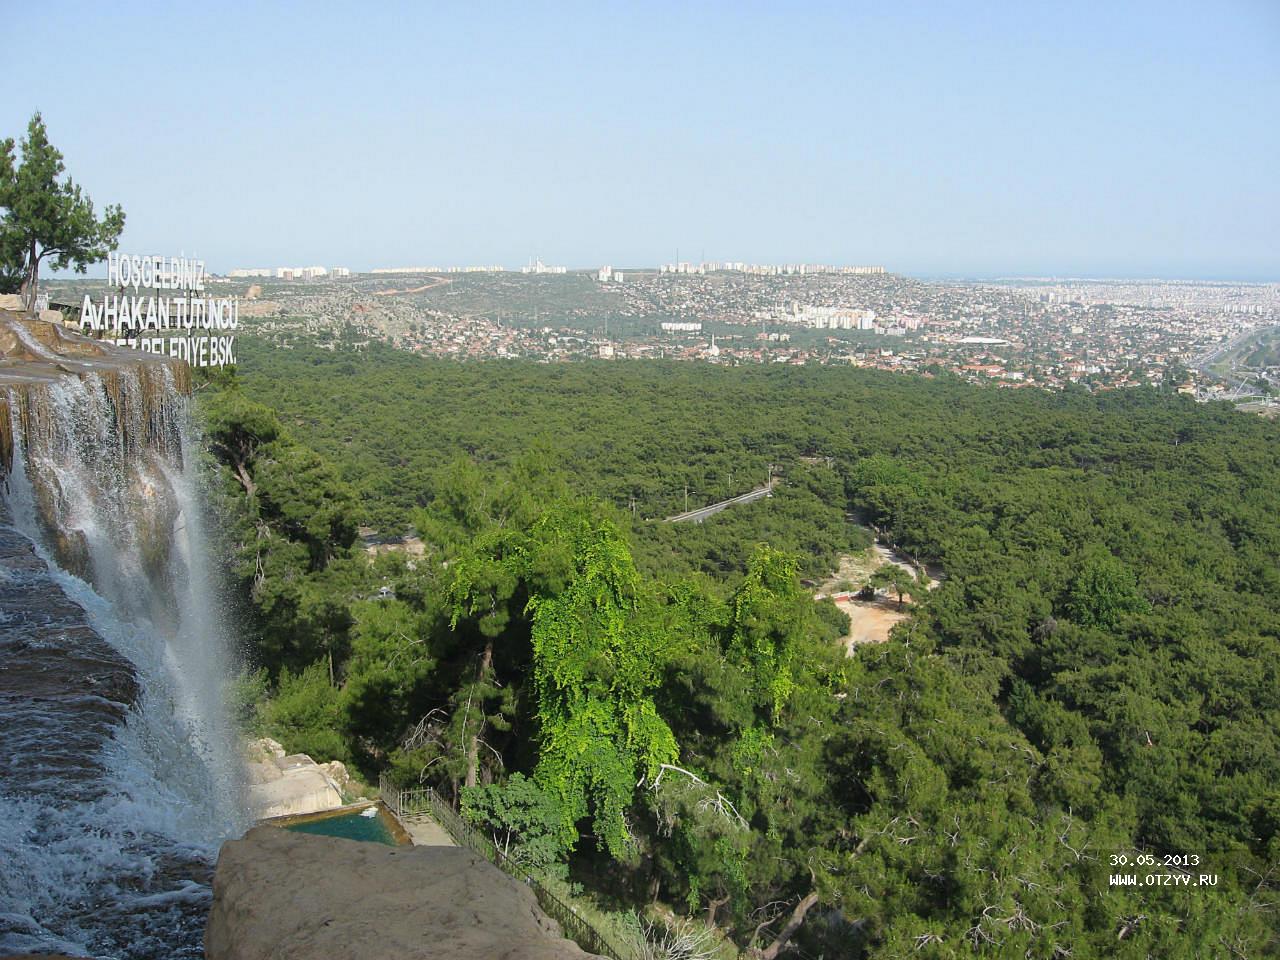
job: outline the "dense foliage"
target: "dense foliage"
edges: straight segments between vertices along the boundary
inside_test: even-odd
[[[228,530],[252,624],[253,656],[275,686],[262,718],[296,746],[441,787],[524,861],[632,906],[656,899],[703,918],[766,958],[796,943],[816,954],[856,957],[1255,957],[1275,955],[1280,824],[1280,438],[1277,424],[1154,391],[1049,394],[828,368],[734,370],[658,363],[446,365],[377,349],[362,354],[247,350],[238,385],[209,390],[205,404],[212,444],[225,466]],[[842,616],[801,581],[831,572],[838,554],[866,545],[850,514],[945,576],[932,591],[891,567],[871,578],[913,606],[889,642],[844,653]],[[1219,876],[1211,888],[1111,886],[1112,856],[1199,856],[1191,871]],[[648,520],[707,502],[761,483],[771,467],[784,479],[774,496],[689,526]],[[355,526],[418,531],[423,552],[365,557]]]

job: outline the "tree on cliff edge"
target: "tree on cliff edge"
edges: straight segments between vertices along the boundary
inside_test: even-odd
[[[12,137],[0,142],[0,277],[20,277],[20,288],[26,308],[33,308],[38,289],[41,262],[56,270],[71,266],[82,274],[89,264],[102,260],[117,244],[126,219],[120,205],[106,207],[102,219],[95,218],[93,203],[69,177],[59,181],[65,169],[61,152],[49,143],[43,119],[38,112],[31,119],[25,139],[21,143],[22,162],[17,164]]]

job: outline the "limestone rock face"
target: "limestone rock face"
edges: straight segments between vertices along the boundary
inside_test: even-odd
[[[340,960],[460,958],[502,958],[506,960],[583,960],[592,956],[561,936],[556,924],[541,912],[531,890],[466,849],[449,847],[394,847],[291,832],[263,825],[222,847],[215,874],[213,906],[205,936],[206,960]]]
[[[272,739],[264,738],[246,744],[246,776],[248,784],[248,804],[255,820],[312,813],[335,809],[343,804],[342,788],[346,784],[333,778],[330,764],[320,765],[304,754],[286,755],[282,747]],[[345,768],[338,762],[337,767],[342,769],[345,779]]]
[[[351,778],[343,762],[335,760],[318,765],[325,775],[345,793],[349,791],[351,784]]]

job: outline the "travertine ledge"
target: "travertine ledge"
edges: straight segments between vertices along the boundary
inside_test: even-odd
[[[33,395],[70,376],[81,378],[97,377],[113,403],[118,418],[129,416],[135,408],[142,410],[144,424],[149,404],[170,388],[189,395],[191,388],[190,368],[185,362],[142,352],[86,337],[65,328],[53,318],[59,316],[55,310],[40,314],[0,308],[0,465],[6,473],[12,464],[14,422],[25,432],[29,431]],[[124,385],[126,381],[137,384],[137,390],[129,391]]]

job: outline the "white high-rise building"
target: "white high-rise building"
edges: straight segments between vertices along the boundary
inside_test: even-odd
[[[521,273],[538,275],[551,274],[567,274],[567,267],[563,266],[552,266],[544,264],[539,258],[536,261],[521,268]]]
[[[790,315],[782,317],[794,322],[819,329],[871,330],[875,328],[875,312],[870,310],[794,304]]]

